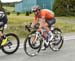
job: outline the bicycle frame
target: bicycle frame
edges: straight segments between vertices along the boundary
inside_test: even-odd
[[[42,43],[43,43],[43,46],[46,46],[46,44],[45,43],[47,43],[50,47],[52,51],[57,51],[60,50],[63,44],[63,39],[62,39],[62,35],[59,36],[58,35],[62,33],[61,30],[59,28],[56,28],[54,26],[49,27],[51,32],[55,35],[53,36],[53,40],[50,41],[48,41],[48,34],[47,34],[47,31],[44,28],[42,28],[41,29],[37,31],[38,28],[35,29],[35,30],[31,31],[32,28],[29,27],[29,25],[27,25],[25,27],[29,31],[29,33],[26,39],[25,39],[25,42],[24,42],[24,50],[28,56],[29,55],[29,56],[36,56],[37,54],[36,53],[39,53],[41,49],[42,46]],[[34,49],[34,50],[37,49],[37,51],[30,54],[30,51],[28,53],[27,46],[28,44],[27,43],[29,43],[29,45],[31,48]],[[57,40],[58,37],[60,37],[60,39],[59,40]],[[37,47],[38,41],[39,41],[39,45]],[[31,43],[31,42],[34,42],[34,43]],[[58,34],[58,32],[60,33]],[[43,35],[45,35],[45,37]],[[47,38],[45,38],[47,36]],[[33,51],[31,50],[31,52]],[[33,38],[35,38],[33,39]],[[29,38],[30,38],[30,39]],[[48,42],[47,42],[48,41]]]

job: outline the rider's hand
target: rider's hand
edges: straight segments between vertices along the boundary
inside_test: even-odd
[[[31,28],[34,28],[34,26],[35,25],[31,24]]]
[[[5,30],[7,28],[7,24],[5,24],[4,27]]]

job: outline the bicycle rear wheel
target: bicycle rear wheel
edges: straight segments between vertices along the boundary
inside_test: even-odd
[[[36,41],[33,45],[32,40],[33,36],[34,38],[35,33],[31,34],[33,33],[29,34],[25,40],[24,45],[24,49],[25,53],[29,56],[35,56],[39,53],[41,48],[42,43],[41,39],[40,41],[38,37]]]
[[[18,36],[12,33],[8,33],[10,34],[6,34],[7,40],[7,41],[6,45],[2,47],[2,51],[6,54],[11,54],[15,53],[18,49],[19,48],[19,44],[20,44]]]
[[[57,51],[60,50],[63,45],[63,38],[61,30],[57,28],[56,27],[53,31],[54,35],[54,37],[52,41],[51,43],[50,41],[50,47],[53,51]]]

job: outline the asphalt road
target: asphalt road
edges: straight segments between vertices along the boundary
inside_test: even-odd
[[[20,46],[19,50],[15,53],[11,55],[8,55],[4,54],[1,50],[0,53],[0,61],[75,61],[75,37],[72,33],[73,36],[70,36],[70,34],[67,38],[67,34],[64,38],[65,38],[64,44],[61,50],[57,52],[53,52],[49,47],[47,50],[43,51],[40,52],[39,55],[38,55],[34,57],[30,57],[25,54],[23,47],[23,46],[24,45]]]

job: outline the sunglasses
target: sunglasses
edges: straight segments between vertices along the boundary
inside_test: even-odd
[[[37,10],[32,11],[35,12],[37,12]]]

